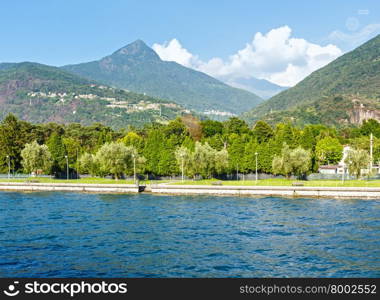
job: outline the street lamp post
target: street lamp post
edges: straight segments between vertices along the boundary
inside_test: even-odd
[[[133,152],[132,156],[133,160],[134,172],[134,182],[136,185],[136,156]]]
[[[373,135],[371,132],[370,137],[370,162],[369,175],[371,175],[373,166]]]
[[[185,154],[181,153],[181,174],[182,184],[184,181],[184,155]]]
[[[69,156],[65,155],[66,163],[66,176],[68,181],[69,179],[69,170],[68,157]]]
[[[79,151],[77,147],[76,155],[77,153],[76,158],[76,163],[77,167],[76,167],[77,169],[76,172],[77,170],[76,175],[77,173],[76,177],[78,177],[75,179],[79,179]]]
[[[8,167],[8,179],[10,179],[11,170],[10,163],[10,156],[9,155],[5,156],[7,157]]]
[[[255,179],[257,183],[258,180],[258,153],[256,152],[255,151],[256,164]]]

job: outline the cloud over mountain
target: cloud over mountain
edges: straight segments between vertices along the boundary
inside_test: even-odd
[[[259,32],[255,34],[251,42],[247,43],[244,48],[238,51],[227,59],[215,57],[207,61],[200,60],[198,56],[193,54],[183,47],[177,39],[172,39],[169,43],[155,44],[152,47],[163,60],[174,61],[183,65],[206,73],[217,78],[224,78],[228,77],[232,80],[240,78],[250,78],[254,77],[271,81],[273,83],[283,86],[293,86],[312,72],[324,66],[341,55],[342,51],[337,46],[330,44],[323,46],[316,44],[300,38],[295,38],[291,36],[292,32],[291,28],[287,26],[283,26],[271,30],[265,34]]]
[[[349,32],[345,32],[338,30],[332,31],[328,37],[328,40],[334,43],[338,43],[344,47],[344,49],[351,49],[356,47],[379,34],[380,34],[380,23],[376,23],[372,24],[369,24],[357,31],[353,30]]]

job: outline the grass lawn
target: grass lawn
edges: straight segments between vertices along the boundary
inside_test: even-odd
[[[345,181],[343,185],[342,180],[314,180],[306,181],[282,179],[264,179],[257,182],[253,180],[225,181],[214,179],[209,179],[207,180],[187,180],[182,183],[181,181],[172,181],[156,180],[140,181],[140,185],[162,183],[182,185],[180,184],[189,185],[212,185],[213,182],[221,182],[222,185],[243,186],[253,186],[257,185],[262,186],[292,186],[292,182],[302,182],[304,186],[333,187],[380,187],[380,180],[353,180]],[[118,180],[94,177],[88,178],[82,178],[78,180],[74,179],[69,180],[61,179],[54,179],[42,177],[30,177],[28,178],[12,179],[8,180],[7,178],[1,178],[0,182],[25,182],[33,180],[42,183],[72,183],[95,184],[134,184],[133,180],[124,180],[120,179]]]
[[[207,180],[196,180],[194,181],[190,180],[182,182],[178,181],[174,183],[179,185],[183,184],[188,185],[212,185],[212,183],[218,181],[222,183],[222,185],[250,186],[258,185],[261,186],[292,186],[292,182],[302,182],[306,186],[331,187],[380,187],[380,180],[353,180],[345,181],[343,184],[341,180],[318,180],[302,181],[298,180],[278,179],[268,179],[258,180],[257,183],[253,180],[225,181],[213,179]]]

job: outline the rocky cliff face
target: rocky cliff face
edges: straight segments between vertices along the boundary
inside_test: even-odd
[[[368,106],[368,105],[363,103],[361,100],[357,99],[353,99],[352,101],[354,105],[353,109],[350,113],[350,123],[353,124],[357,124],[359,125],[363,123],[363,121],[370,119],[374,119],[378,121],[380,121],[380,109],[373,108]]]

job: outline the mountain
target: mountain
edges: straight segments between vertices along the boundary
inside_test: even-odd
[[[289,88],[289,87],[280,86],[270,82],[264,79],[258,79],[253,77],[247,78],[229,78],[217,77],[222,81],[231,86],[249,91],[257,95],[263,99],[268,99],[281,92]]]
[[[339,124],[350,124],[363,121],[367,116],[378,117],[380,114],[379,108],[380,100],[380,34],[364,44],[350,52],[338,58],[329,64],[311,74],[295,86],[271,98],[249,112],[242,116],[249,121],[254,121],[260,119],[275,120],[280,120],[284,118],[297,119],[298,121],[303,118],[306,120],[312,116],[317,120],[326,118],[333,115],[344,106],[346,117],[340,119]],[[338,102],[341,107],[337,107],[336,99],[340,99]],[[349,117],[359,113],[360,117]],[[307,110],[311,113],[307,117]],[[356,110],[360,106],[360,112]],[[343,104],[342,99],[347,103]]]
[[[26,62],[22,63],[6,63],[0,64],[0,118],[4,118],[6,114],[13,113],[22,119],[36,123],[53,122],[67,123],[76,122],[88,125],[94,122],[100,122],[116,128],[125,127],[130,124],[138,126],[155,121],[162,122],[174,118],[178,115],[190,112],[177,104],[143,95],[114,88],[85,79],[55,67],[35,63]]]
[[[157,54],[141,40],[138,40],[99,60],[80,64],[63,66],[63,69],[86,78],[105,83],[115,87],[174,101],[186,107],[202,112],[214,110],[215,111],[234,113],[241,113],[253,108],[263,100],[261,98],[247,91],[231,87],[205,74],[183,66],[177,63],[161,60]]]
[[[302,126],[306,124],[324,124],[338,127],[362,124],[363,120],[373,119],[380,120],[380,100],[374,100],[356,96],[354,95],[334,95],[336,96],[325,97],[312,103],[302,104],[286,110],[269,113],[260,118],[273,125],[282,122],[289,122],[295,125]],[[249,122],[255,121],[255,119],[244,118]]]

